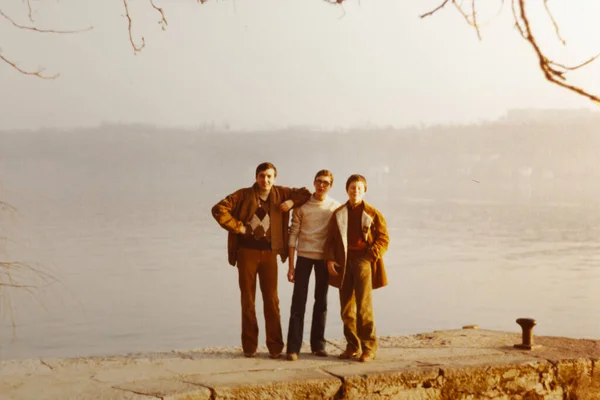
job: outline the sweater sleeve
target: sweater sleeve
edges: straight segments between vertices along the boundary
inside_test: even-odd
[[[289,247],[297,247],[297,242],[299,233],[301,228],[302,222],[303,213],[301,208],[295,208],[292,212],[292,222],[289,235],[289,241],[288,243]]]

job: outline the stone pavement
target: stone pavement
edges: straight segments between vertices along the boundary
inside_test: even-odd
[[[542,346],[532,351],[514,349],[513,344],[521,343],[521,334],[474,329],[465,329],[395,337],[381,337],[377,359],[369,363],[339,360],[334,356],[323,358],[311,355],[306,346],[297,362],[270,359],[265,349],[252,359],[244,358],[239,348],[215,348],[145,354],[67,359],[20,360],[0,362],[0,400],[134,399],[138,400],[161,399],[331,399],[518,399],[600,399],[600,341],[551,337],[534,337],[535,343]],[[329,342],[328,352],[337,356],[343,347],[340,341]]]

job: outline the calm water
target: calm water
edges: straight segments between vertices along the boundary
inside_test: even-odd
[[[549,181],[545,186],[537,185],[523,161],[505,161],[503,168],[516,171],[514,175],[483,172],[469,176],[461,160],[451,182],[455,190],[447,189],[448,179],[435,178],[437,169],[448,171],[448,165],[431,155],[431,176],[415,176],[376,156],[307,153],[292,158],[263,149],[261,154],[241,155],[203,139],[165,137],[148,141],[146,136],[111,139],[61,137],[44,143],[5,137],[0,150],[0,197],[18,207],[18,213],[1,217],[2,235],[11,237],[3,246],[11,259],[25,261],[51,276],[43,280],[30,274],[15,275],[25,281],[44,285],[30,292],[4,289],[0,298],[3,317],[0,329],[0,358],[63,357],[218,346],[239,345],[240,321],[236,270],[226,262],[226,232],[217,226],[210,214],[210,207],[224,195],[252,183],[254,166],[265,159],[273,160],[280,170],[278,183],[308,187],[316,170],[329,166],[338,177],[332,196],[344,201],[343,182],[352,169],[347,163],[359,163],[371,184],[366,197],[386,215],[392,243],[386,257],[390,286],[375,292],[375,311],[379,335],[404,335],[477,323],[483,328],[517,331],[516,317],[535,317],[538,321],[537,334],[600,338],[600,241],[600,207],[586,197],[565,195],[583,190],[584,184],[573,184],[570,191]],[[280,304],[285,335],[293,287],[285,279],[286,265],[280,265]],[[337,293],[331,290],[327,334],[334,339],[342,336]],[[15,333],[9,322],[14,311]],[[562,169],[554,167],[553,174],[560,177]],[[313,304],[309,296],[308,316]]]

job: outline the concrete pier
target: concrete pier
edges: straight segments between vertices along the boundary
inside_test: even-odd
[[[271,360],[263,347],[255,358],[244,358],[239,348],[211,348],[160,353],[67,359],[16,360],[0,362],[0,400],[67,400],[110,399],[114,400],[187,399],[408,399],[412,400],[511,399],[572,399],[583,400],[600,399],[600,341],[539,336],[535,337],[537,348],[530,351],[513,347],[521,341],[521,334],[475,329],[464,329],[395,337],[381,337],[377,360],[367,363],[337,359],[344,346],[343,341],[331,341],[328,346],[331,357],[323,358],[311,355],[308,348],[303,348],[298,361]]]

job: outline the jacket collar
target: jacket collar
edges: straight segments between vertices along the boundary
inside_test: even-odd
[[[349,201],[335,213],[336,222],[340,233],[344,249],[344,253],[347,253],[348,245],[347,241],[348,223],[349,209],[350,205]],[[370,228],[374,218],[374,208],[367,203],[363,199],[363,212],[361,218],[361,225],[364,238],[366,241],[367,233]]]
[[[368,214],[372,216],[375,214],[375,208],[369,204],[369,203],[364,200],[362,200],[362,203],[364,207],[364,211]],[[347,202],[343,205],[346,207],[351,207],[349,201],[345,201]]]

